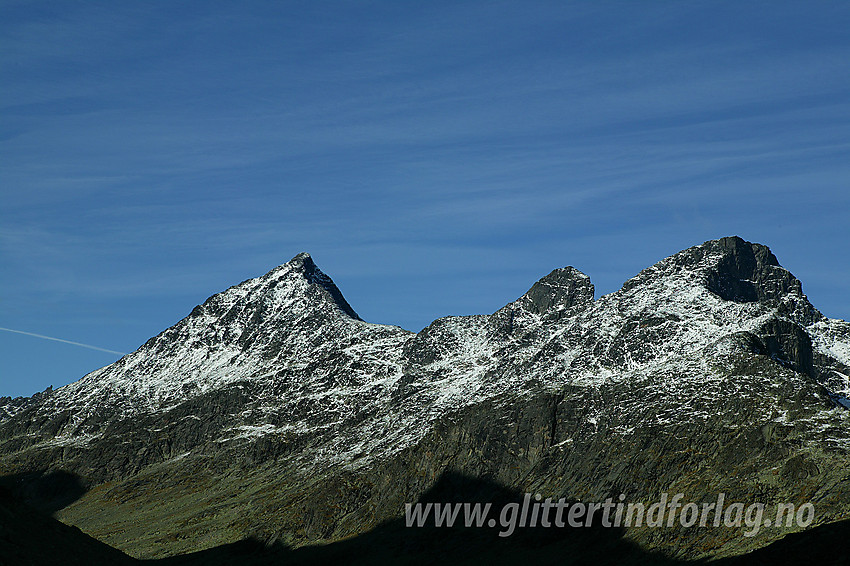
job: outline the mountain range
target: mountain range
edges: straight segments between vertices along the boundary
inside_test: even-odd
[[[729,236],[683,250],[638,273],[615,292],[597,298],[589,277],[571,266],[553,270],[517,299],[492,314],[443,317],[418,332],[363,321],[328,276],[304,252],[260,277],[243,282],[207,299],[183,319],[119,360],[71,384],[27,398],[0,398],[0,483],[17,498],[133,558],[158,559],[253,541],[263,547],[310,548],[368,536],[403,516],[405,504],[438,494],[446,500],[471,501],[486,495],[534,493],[594,502],[624,493],[630,501],[655,502],[661,493],[683,493],[692,501],[713,501],[721,491],[729,501],[813,503],[817,513],[810,530],[850,520],[850,322],[825,317],[807,300],[800,283],[765,246]],[[748,538],[740,529],[630,528],[616,537],[665,560],[727,559],[763,549],[799,528],[774,526]]]

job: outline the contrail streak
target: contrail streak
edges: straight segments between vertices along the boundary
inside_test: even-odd
[[[107,349],[87,344],[62,339],[29,332],[0,327],[0,330],[44,339],[74,345],[99,351],[122,355],[127,353]]]

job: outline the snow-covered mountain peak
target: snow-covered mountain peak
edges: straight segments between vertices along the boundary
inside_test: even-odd
[[[637,293],[645,302],[655,296],[665,303],[700,300],[709,300],[706,292],[723,303],[754,304],[763,308],[778,309],[778,314],[789,317],[802,324],[809,324],[823,317],[809,302],[802,290],[802,283],[787,270],[781,266],[769,248],[763,245],[747,242],[739,237],[733,236],[710,241],[681,251],[658,262],[626,282],[620,291],[612,294],[620,298]]]
[[[205,316],[216,318],[236,314],[232,311],[236,306],[252,311],[252,323],[262,322],[263,317],[285,309],[290,310],[294,308],[313,308],[322,310],[329,314],[335,311],[356,320],[361,320],[331,279],[315,265],[310,255],[306,253],[299,253],[292,260],[273,269],[261,277],[247,280],[211,297],[192,311],[191,317]]]
[[[400,328],[364,323],[350,306],[332,280],[316,266],[309,254],[300,253],[291,260],[256,278],[247,280],[210,297],[179,322],[146,342],[142,347],[111,365],[91,373],[79,381],[57,390],[54,402],[80,408],[78,418],[83,418],[96,407],[100,410],[114,409],[123,414],[162,409],[221,387],[245,380],[264,381],[272,378],[271,365],[281,371],[275,361],[282,358],[284,367],[301,367],[325,355],[321,350],[331,343],[340,346],[366,339],[377,341],[383,336],[403,338],[407,333]]]

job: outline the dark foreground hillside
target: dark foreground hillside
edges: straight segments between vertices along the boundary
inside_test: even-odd
[[[320,546],[308,546],[294,549],[279,543],[265,544],[252,538],[198,552],[156,560],[136,560],[51,517],[47,512],[22,501],[4,488],[0,490],[0,566],[80,565],[219,566],[314,565],[349,564],[353,565],[396,564],[400,565],[465,564],[507,565],[532,563],[543,565],[635,565],[684,566],[706,562],[677,560],[644,550],[623,538],[621,529],[590,528],[534,529],[519,530],[510,537],[498,537],[494,530],[465,528],[406,528],[402,520],[386,522],[371,531],[350,539]],[[850,519],[789,535],[755,552],[711,562],[719,566],[752,566],[786,564],[809,564],[840,565],[850,563],[840,544],[850,538]],[[486,501],[499,503],[520,500],[518,494],[489,482],[447,473],[421,501]]]

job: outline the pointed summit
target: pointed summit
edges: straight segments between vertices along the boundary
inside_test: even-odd
[[[301,252],[292,258],[286,265],[290,266],[294,270],[299,270],[304,276],[309,283],[321,286],[327,293],[332,301],[347,315],[357,320],[362,320],[359,316],[349,304],[331,278],[319,269],[314,262],[310,254],[305,252]]]
[[[265,314],[274,312],[282,308],[287,309],[302,305],[310,305],[321,310],[336,310],[355,320],[362,320],[346,300],[331,278],[318,268],[309,253],[301,252],[285,263],[254,279],[250,279],[210,297],[192,312],[193,317],[203,314],[219,317],[232,310],[236,304],[255,309],[259,308]]]

